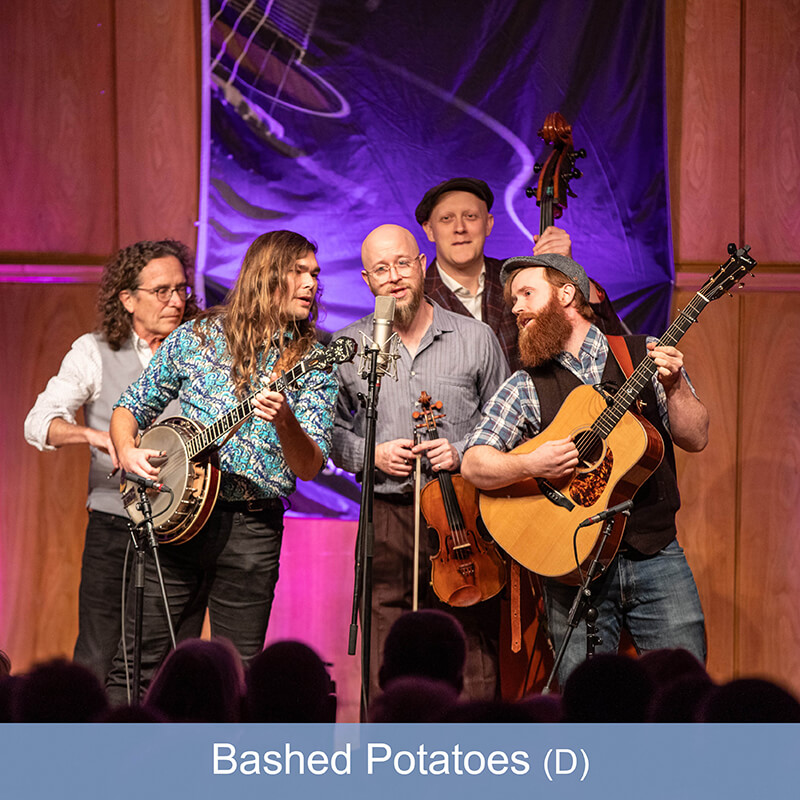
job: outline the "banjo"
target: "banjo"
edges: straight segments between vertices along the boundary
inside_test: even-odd
[[[163,456],[151,459],[152,465],[160,467],[159,480],[163,488],[149,491],[157,540],[162,544],[183,544],[199,533],[212,511],[220,489],[220,474],[216,441],[227,435],[232,435],[241,424],[253,414],[253,399],[257,392],[253,392],[238,405],[207,426],[183,417],[171,417],[149,427],[141,436],[140,447],[162,451]],[[311,371],[330,371],[332,365],[352,361],[357,349],[355,340],[341,336],[323,350],[310,354],[269,384],[268,390],[280,392],[290,389],[301,376]],[[138,501],[136,483],[124,478],[120,486],[123,504],[131,520],[138,526],[144,519]]]

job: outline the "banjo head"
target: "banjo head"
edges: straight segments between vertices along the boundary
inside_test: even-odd
[[[172,494],[159,492],[154,489],[147,490],[152,509],[153,522],[159,541],[170,540],[169,533],[183,522],[194,502],[197,467],[188,459],[186,440],[199,429],[195,422],[182,418],[171,418],[151,426],[142,434],[140,447],[165,452],[165,457],[151,460],[153,464],[160,467],[158,481],[171,488]],[[144,519],[141,510],[137,508],[139,501],[138,486],[127,480],[121,487],[123,503],[130,518],[138,526]]]

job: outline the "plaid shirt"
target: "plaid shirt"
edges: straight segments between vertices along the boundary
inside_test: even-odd
[[[487,445],[502,451],[508,451],[540,432],[541,426],[540,406],[536,389],[533,381],[527,372],[521,370],[514,373],[499,389],[483,410],[482,420],[467,441],[466,448],[478,445]],[[556,356],[556,361],[571,372],[585,384],[592,385],[600,383],[606,365],[609,349],[607,339],[596,326],[591,325],[579,352],[579,359],[565,351]],[[669,430],[666,393],[655,374],[652,379],[660,415],[665,427]],[[653,337],[648,337],[648,341],[658,341]]]
[[[512,370],[520,368],[517,346],[518,330],[515,317],[505,302],[499,276],[502,265],[502,260],[485,257],[485,280],[482,301],[482,320],[492,328],[500,344],[504,355]],[[425,283],[424,287],[426,296],[451,311],[466,316],[472,316],[461,301],[443,282],[440,276],[434,259],[426,271]]]

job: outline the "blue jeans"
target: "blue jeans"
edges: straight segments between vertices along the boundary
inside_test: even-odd
[[[630,633],[638,652],[664,648],[685,648],[704,664],[706,656],[706,639],[703,613],[695,583],[684,553],[676,539],[652,557],[646,557],[622,552],[614,559],[603,576],[592,583],[592,601],[598,611],[597,632],[602,640],[594,652],[617,652],[622,627]],[[552,580],[544,580],[545,601],[551,637],[557,654],[567,628],[567,619],[578,588]],[[575,667],[585,660],[587,647],[585,619],[581,621],[573,632],[558,673],[559,684],[563,687],[566,679]]]
[[[206,606],[208,608],[211,634],[229,639],[237,649],[245,664],[262,651],[279,571],[279,561],[283,530],[283,509],[246,512],[224,510],[217,506],[201,532],[185,544],[160,546],[158,551],[177,641],[200,636]],[[147,686],[171,645],[153,558],[149,554],[146,560],[143,608],[141,673],[143,688]],[[120,643],[107,679],[107,692],[113,704],[127,702],[126,674],[133,671],[134,602],[132,578],[129,585],[126,613],[126,648]]]

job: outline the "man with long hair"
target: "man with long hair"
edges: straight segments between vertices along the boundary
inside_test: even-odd
[[[160,548],[160,558],[178,639],[200,635],[201,620],[196,612],[208,607],[212,634],[229,638],[246,663],[262,650],[277,579],[283,526],[284,499],[295,490],[296,478],[312,480],[328,456],[337,386],[336,375],[314,371],[303,374],[286,394],[267,390],[271,376],[289,368],[321,345],[316,340],[318,273],[316,247],[303,236],[289,231],[274,231],[258,237],[247,251],[236,283],[225,306],[213,307],[177,329],[159,350],[144,373],[121,397],[112,416],[111,435],[122,468],[146,478],[157,479],[161,452],[136,445],[138,429],[147,427],[172,399],[179,399],[182,415],[207,427],[254,392],[254,411],[218,449],[221,478],[219,499],[203,529],[187,543]],[[154,568],[149,561],[144,597],[143,683],[147,683],[169,648],[168,630]],[[114,702],[124,700],[126,654],[130,663],[133,643],[121,643],[106,684]]]
[[[124,557],[129,540],[128,517],[121,502],[117,481],[108,476],[118,463],[108,430],[113,404],[124,389],[139,376],[162,341],[183,321],[191,318],[198,311],[191,291],[194,261],[187,247],[176,240],[140,241],[118,251],[104,268],[97,299],[98,329],[78,338],[64,358],[58,373],[48,383],[25,420],[25,439],[39,450],[51,451],[67,445],[90,445],[91,458],[87,505],[90,510],[83,553],[79,597],[79,631],[73,659],[93,670],[100,680],[104,680],[119,642]],[[85,425],[77,423],[76,414],[83,407]]]

